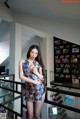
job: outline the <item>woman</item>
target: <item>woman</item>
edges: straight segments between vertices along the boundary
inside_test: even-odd
[[[39,46],[35,45],[32,45],[29,49],[28,51],[26,60],[21,60],[19,64],[19,73],[20,79],[25,81],[26,84],[25,99],[27,103],[28,119],[33,119],[35,113],[35,118],[38,119],[40,119],[40,115],[43,103],[44,103],[45,95],[45,87],[43,83],[45,75],[44,71],[44,67],[41,55],[41,52]]]

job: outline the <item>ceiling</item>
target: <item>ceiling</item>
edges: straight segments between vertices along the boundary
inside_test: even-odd
[[[14,11],[14,12],[18,12],[30,14],[37,16],[50,18],[51,19],[55,17],[58,18],[67,19],[80,20],[80,3],[64,3],[63,0],[8,0],[8,2],[7,2],[10,7],[10,9]],[[4,3],[5,0],[0,0],[0,2]]]

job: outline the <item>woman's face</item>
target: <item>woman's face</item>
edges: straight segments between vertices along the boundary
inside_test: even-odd
[[[36,58],[38,54],[38,50],[35,48],[33,49],[32,49],[30,53],[30,57],[28,58],[32,59],[35,59]]]

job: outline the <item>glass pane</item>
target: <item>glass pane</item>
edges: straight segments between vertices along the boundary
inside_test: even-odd
[[[42,109],[41,118],[42,119],[47,119],[45,118],[50,119],[80,119],[80,113],[77,113],[64,108],[63,108],[53,105],[45,103],[44,104]]]
[[[4,105],[5,107],[9,107],[7,108],[12,110],[10,111],[15,111],[16,113],[21,114],[21,105],[22,107],[21,102],[21,94],[16,93],[11,91],[0,88],[0,104]],[[2,109],[3,111],[4,109],[0,106]]]
[[[80,97],[78,97],[77,96],[78,93],[78,96],[80,96],[79,92],[80,94],[80,91],[77,89],[72,89],[72,90],[68,88],[62,88],[62,86],[53,86],[52,88],[53,90],[51,91],[47,91],[47,97],[48,101],[51,101],[53,105],[48,105],[47,103],[48,107],[47,105],[48,109],[49,119],[79,119],[80,117],[80,111],[79,113],[80,107]],[[61,93],[62,90],[65,91],[66,94]],[[71,94],[76,94],[76,96],[72,96]],[[68,93],[67,95],[68,91],[71,92],[70,95]],[[54,89],[56,91],[53,91]],[[59,106],[54,106],[57,105]],[[62,108],[61,106],[62,104]],[[58,91],[60,92],[57,92]]]

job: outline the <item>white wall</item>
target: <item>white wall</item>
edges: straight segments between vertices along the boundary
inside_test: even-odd
[[[10,33],[10,27],[9,23],[3,20],[0,24],[0,52],[1,50],[0,55],[0,63],[2,63],[9,55],[9,47]]]
[[[3,3],[0,2],[0,19],[8,21],[13,21],[13,16],[11,10],[6,8],[4,4],[3,6]]]
[[[41,31],[52,35],[53,36],[55,36],[63,39],[66,40],[76,43],[80,44],[80,40],[79,40],[80,38],[80,34],[79,36],[80,32],[80,25],[79,21],[78,24],[76,20],[75,22],[71,21],[69,23],[69,20],[63,21],[65,20],[56,19],[52,19],[52,20],[45,18],[37,17],[24,14],[19,13],[15,13],[14,16],[15,17],[15,21],[16,21],[27,26],[29,26],[36,29]]]
[[[2,60],[6,60],[4,59],[7,58],[9,55],[9,38],[10,40],[9,35],[10,35],[9,32],[9,22],[14,20],[13,19],[13,18],[11,10],[6,8],[4,4],[3,6],[3,3],[0,2],[0,49],[1,53],[0,51],[0,56],[1,60],[0,58],[0,63],[4,61]]]
[[[7,41],[1,42],[0,45],[0,63],[2,63],[9,55],[9,40]]]
[[[9,22],[7,22],[4,20],[3,19],[0,23],[0,42],[3,41],[9,40],[10,25]]]

